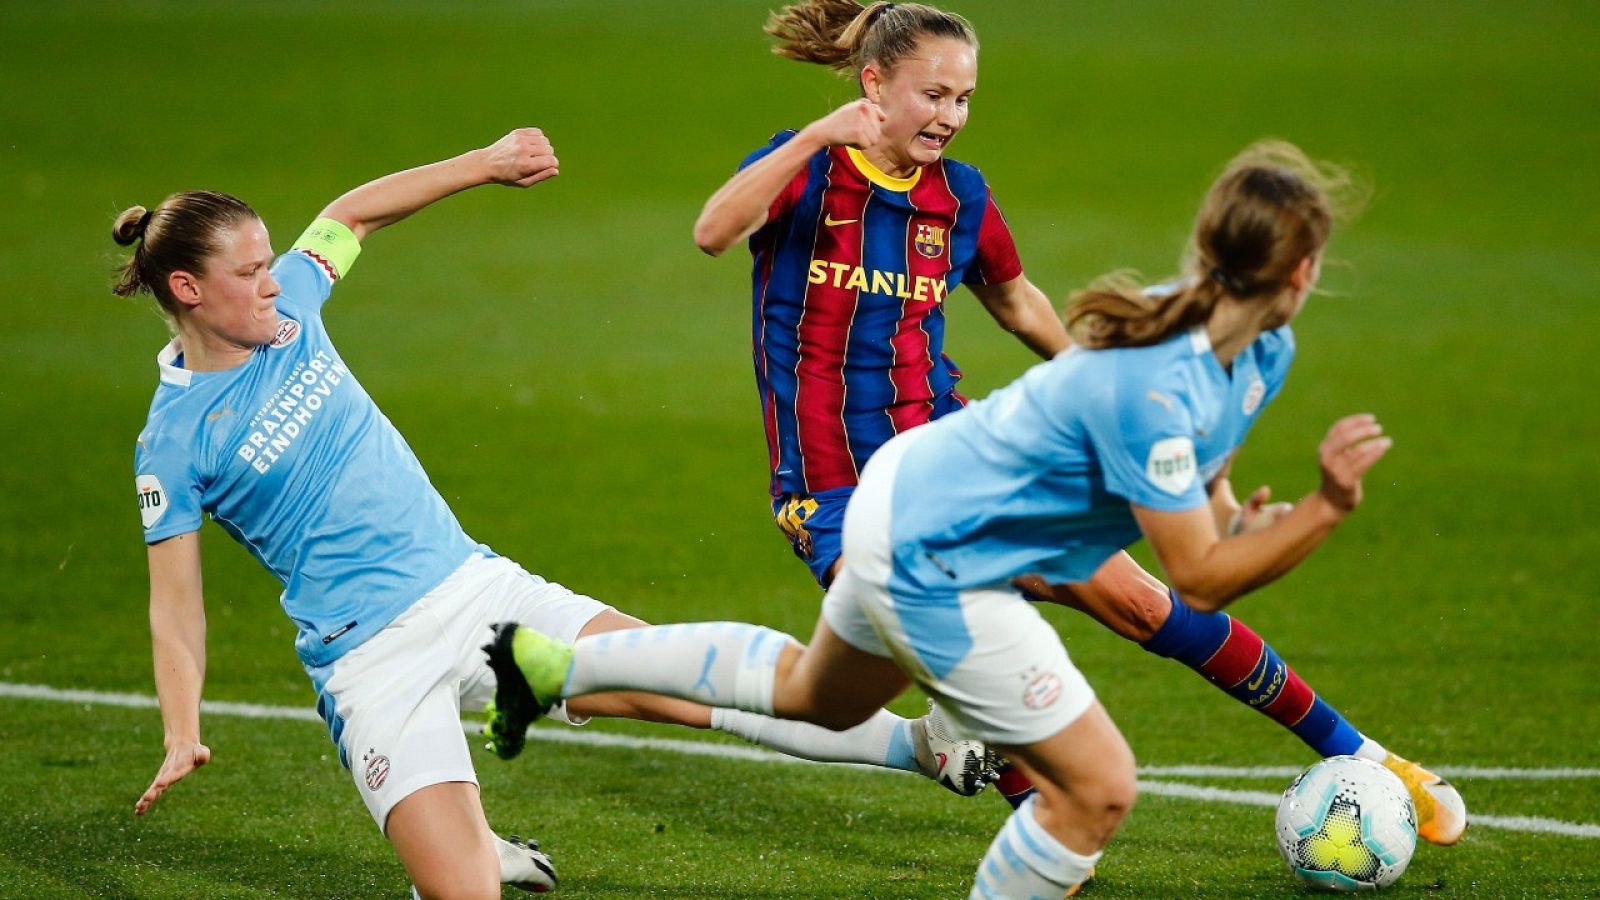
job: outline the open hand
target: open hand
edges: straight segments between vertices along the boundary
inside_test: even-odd
[[[178,743],[168,748],[165,760],[150,786],[135,804],[135,815],[144,815],[158,798],[172,785],[209,761],[211,752],[207,746],[196,741]]]
[[[511,186],[526,187],[559,175],[559,163],[550,141],[539,128],[518,128],[484,149],[489,180],[493,183]]]
[[[1361,478],[1392,446],[1392,439],[1382,435],[1383,428],[1372,414],[1357,414],[1340,419],[1332,426],[1318,450],[1322,479],[1319,491],[1334,507],[1344,512],[1352,511],[1362,500]]]

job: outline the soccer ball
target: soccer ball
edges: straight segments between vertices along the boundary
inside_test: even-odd
[[[1284,793],[1275,816],[1278,845],[1287,865],[1304,884],[1327,891],[1373,890],[1392,884],[1403,873],[1412,857],[1417,838],[1415,808],[1401,779],[1380,765],[1354,756],[1335,756],[1316,763],[1294,780]]]

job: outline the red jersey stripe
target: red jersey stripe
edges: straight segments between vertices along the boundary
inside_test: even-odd
[[[893,361],[889,375],[894,388],[894,400],[888,411],[896,433],[927,423],[934,412],[933,391],[929,377],[936,363],[933,341],[924,324],[927,318],[944,301],[931,290],[924,296],[904,299],[896,332],[891,338]],[[925,168],[921,179],[907,197],[916,211],[907,221],[904,252],[908,283],[945,285],[948,272],[951,235],[947,233],[947,223],[955,221],[961,203],[951,190],[943,166],[936,163]]]
[[[835,279],[826,276],[819,282],[808,282],[798,327],[795,408],[803,480],[808,485],[832,485],[855,484],[859,474],[850,450],[843,414],[845,405],[845,352],[858,301],[856,289],[846,283],[835,286]],[[858,270],[862,263],[863,218],[871,193],[870,184],[845,160],[843,150],[831,150],[811,258]]]

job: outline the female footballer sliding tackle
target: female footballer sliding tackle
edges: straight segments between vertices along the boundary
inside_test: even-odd
[[[199,529],[206,514],[283,583],[282,605],[297,627],[296,650],[318,694],[317,704],[359,793],[423,896],[498,897],[502,881],[539,892],[555,886],[555,872],[537,846],[499,840],[486,824],[459,711],[489,698],[496,682],[478,650],[493,622],[510,618],[564,641],[643,622],[525,571],[467,536],[405,442],[346,365],[324,327],[321,310],[336,283],[348,275],[366,237],[455,192],[486,183],[529,187],[559,174],[553,147],[538,129],[518,129],[486,148],[375,180],[334,200],[284,255],[275,256],[265,224],[247,204],[226,194],[201,191],[173,195],[152,210],[135,206],[118,217],[112,236],[133,249],[115,293],[153,295],[175,336],[157,357],[159,381],[134,459],[150,576],[150,620],[166,757],[135,809],[142,816],[168,789],[212,758],[200,732],[200,702],[206,657]],[[592,716],[623,716],[725,730],[804,758],[871,764],[920,772],[965,795],[981,789],[981,743],[949,737],[936,714],[912,722],[881,710],[847,733],[647,694],[614,694],[575,701],[557,714],[575,725]],[[521,732],[496,744],[501,756],[515,756],[523,747]]]

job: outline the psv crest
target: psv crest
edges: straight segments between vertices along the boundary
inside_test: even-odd
[[[300,324],[293,319],[283,318],[280,322],[274,338],[269,345],[274,348],[280,348],[293,343],[300,335]]]
[[[930,259],[938,257],[944,253],[945,247],[945,227],[925,224],[918,224],[913,243],[916,250],[923,256]]]

